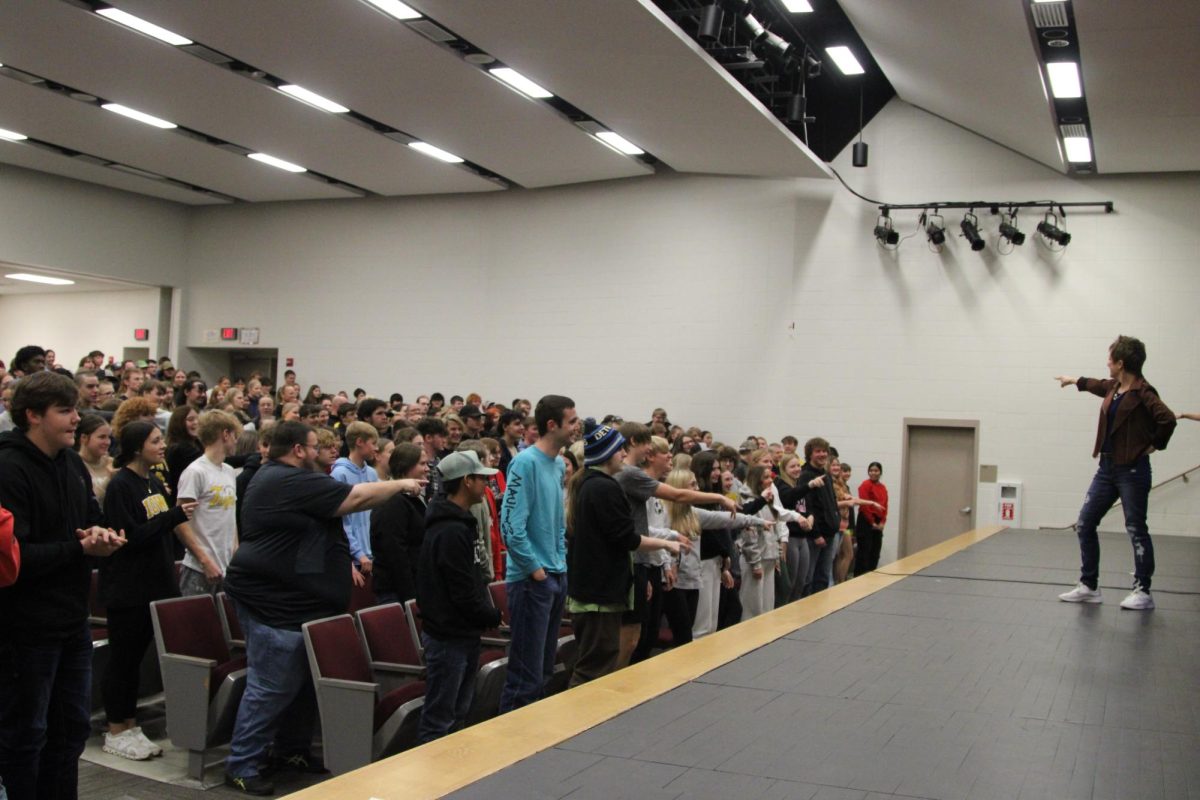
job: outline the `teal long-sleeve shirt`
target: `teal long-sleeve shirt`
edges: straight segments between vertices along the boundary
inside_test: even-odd
[[[506,580],[511,583],[523,580],[540,568],[553,573],[566,573],[565,516],[563,497],[564,462],[561,458],[548,456],[535,446],[520,451],[510,464],[501,512],[501,533],[508,553]]]

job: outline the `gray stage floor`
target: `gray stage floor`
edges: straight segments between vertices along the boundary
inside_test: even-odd
[[[1200,539],[1156,537],[1155,612],[1123,611],[1117,606],[1130,587],[1131,548],[1123,535],[1102,535],[1103,606],[1068,605],[1055,598],[1077,580],[1078,552],[1074,533],[1013,531],[998,534],[932,567],[552,748],[452,794],[456,798],[564,798],[575,800],[672,800],[676,798],[755,800],[859,800],[897,797],[945,800],[1112,798],[1200,800]]]

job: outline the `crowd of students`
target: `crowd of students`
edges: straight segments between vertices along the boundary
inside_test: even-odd
[[[136,760],[162,753],[136,724],[139,665],[153,638],[149,603],[166,597],[224,591],[232,598],[247,641],[248,677],[226,766],[226,782],[252,795],[272,792],[269,769],[322,770],[311,752],[316,705],[300,626],[347,610],[352,586],[370,580],[377,602],[419,601],[428,684],[419,737],[426,742],[462,726],[470,703],[482,634],[500,623],[486,584],[505,580],[511,632],[501,713],[535,702],[554,669],[561,621],[569,616],[578,647],[570,683],[574,686],[810,594],[876,567],[889,505],[878,462],[855,492],[850,468],[824,438],[748,438],[736,448],[714,441],[711,432],[673,425],[661,408],[644,424],[611,416],[581,419],[571,398],[558,395],[500,405],[472,395],[371,398],[364,391],[327,393],[314,384],[304,395],[291,369],[276,390],[261,374],[208,386],[198,374],[177,370],[166,360],[118,365],[94,351],[70,374],[40,347],[26,347],[4,372],[0,443],[0,507],[11,514],[14,570],[0,570],[0,660],[0,775],[12,798],[72,796],[79,756],[90,733],[88,598],[92,566],[99,569],[99,599],[107,609],[111,658],[102,686],[107,725],[104,750]]]

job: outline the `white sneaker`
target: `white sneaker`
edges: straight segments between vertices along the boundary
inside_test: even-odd
[[[147,738],[139,725],[131,729],[138,739],[140,744],[150,752],[152,757],[157,757],[163,754],[162,748]]]
[[[1058,596],[1061,601],[1073,603],[1086,603],[1097,604],[1102,602],[1101,592],[1098,588],[1094,590],[1088,587],[1081,582],[1072,590]]]
[[[150,749],[145,746],[131,728],[118,734],[105,733],[103,751],[115,755],[129,759],[138,761],[150,759],[153,755]]]
[[[1149,592],[1137,586],[1120,604],[1121,608],[1135,610],[1151,610],[1155,608],[1155,603]]]

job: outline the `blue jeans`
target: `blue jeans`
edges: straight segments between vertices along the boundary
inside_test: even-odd
[[[828,535],[824,546],[815,545],[815,540],[807,540],[810,556],[807,579],[802,594],[807,596],[826,589],[831,585],[834,535]]]
[[[529,578],[506,584],[512,633],[506,679],[500,702],[501,713],[533,703],[542,697],[544,682],[553,672],[556,658],[558,634],[567,593],[567,578],[565,574],[547,573],[546,580],[539,582]]]
[[[1096,527],[1118,498],[1122,501],[1126,531],[1130,538],[1134,553],[1134,584],[1149,592],[1155,567],[1153,547],[1146,520],[1151,479],[1150,456],[1142,456],[1130,465],[1120,466],[1113,464],[1110,456],[1101,453],[1099,466],[1086,495],[1076,526],[1080,547],[1082,564],[1080,581],[1093,590],[1098,586],[1100,551]]]
[[[91,680],[93,651],[90,632],[86,623],[81,623],[79,630],[64,641],[46,643],[0,642],[0,776],[14,800],[74,800],[77,796],[78,762],[90,733]]]
[[[256,619],[245,606],[235,601],[237,615],[246,638],[248,670],[246,686],[237,714],[231,745],[231,752],[226,761],[225,770],[232,777],[248,778],[258,774],[270,751],[277,755],[309,754],[316,721],[316,701],[302,632],[269,627]]]
[[[424,743],[440,738],[464,726],[472,702],[481,649],[480,640],[438,639],[422,632],[427,687],[419,725],[418,742]]]

